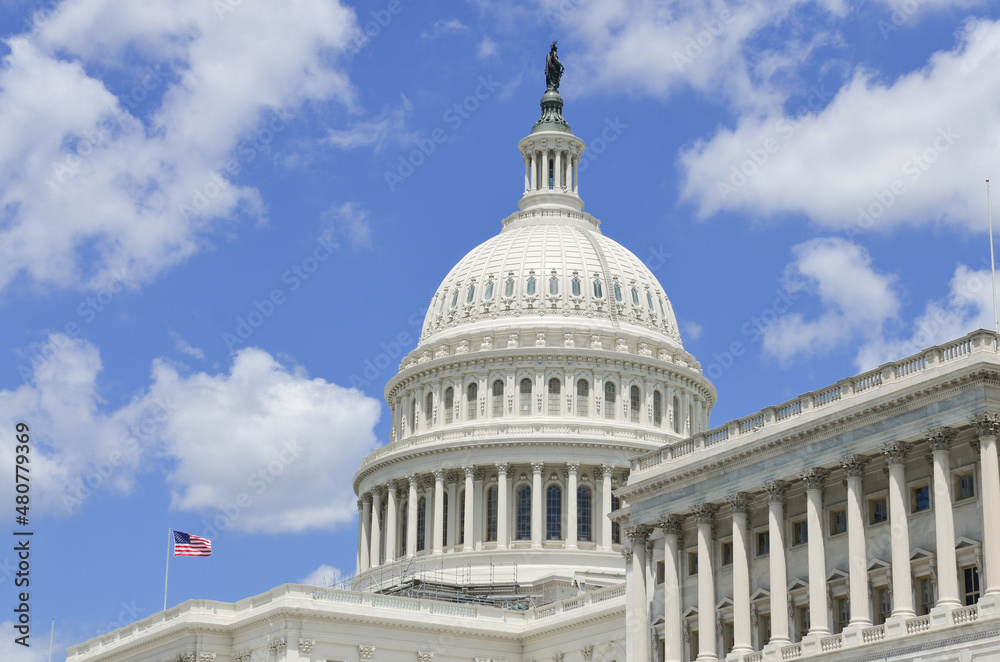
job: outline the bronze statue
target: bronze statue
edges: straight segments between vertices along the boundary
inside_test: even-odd
[[[547,90],[552,91],[558,91],[564,68],[558,58],[556,41],[551,42],[551,49],[547,56],[545,71]]]

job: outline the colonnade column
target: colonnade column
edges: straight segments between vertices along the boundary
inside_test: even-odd
[[[781,646],[790,643],[789,630],[787,576],[784,537],[784,495],[788,488],[788,483],[778,480],[765,482],[763,487],[768,496],[769,516],[769,563],[770,583],[771,639],[769,644]]]
[[[543,462],[531,462],[532,472],[531,516],[531,524],[530,528],[531,540],[531,546],[539,549],[542,545],[542,520],[543,516],[542,483],[542,478]]]
[[[958,575],[955,542],[953,500],[950,470],[950,444],[958,432],[948,428],[938,428],[929,432],[926,437],[932,451],[933,467],[934,511],[935,525],[938,597],[936,607],[948,609],[961,606],[957,574]]]
[[[562,151],[558,149],[554,150],[553,179],[553,190],[560,190],[563,186],[561,168],[562,170]]]
[[[863,477],[867,458],[860,455],[852,455],[840,460],[840,464],[846,475],[848,496],[847,509],[849,558],[850,612],[851,616],[848,627],[855,629],[869,627],[873,624],[870,617],[866,545],[865,536],[864,511],[862,502],[863,496]]]
[[[364,508],[365,498],[358,498],[357,503],[359,516],[358,537],[357,566],[357,573],[361,573],[367,569],[368,542],[368,538],[365,525]]]
[[[912,594],[909,535],[904,492],[906,487],[905,474],[905,460],[911,446],[903,442],[892,442],[882,445],[881,451],[887,462],[889,471],[889,506],[891,542],[892,594],[893,604],[892,617],[902,619],[915,616]]]
[[[463,551],[471,551],[473,548],[473,536],[475,505],[474,474],[474,467],[471,465],[463,466],[465,477],[464,508],[464,526]]]
[[[416,555],[417,542],[418,506],[418,488],[419,476],[415,473],[409,476],[408,510],[407,525],[406,556],[413,557]]]
[[[570,462],[567,466],[568,476],[567,493],[566,497],[568,500],[568,514],[566,526],[566,545],[568,549],[576,549],[578,545],[578,526],[577,479],[579,464]]]
[[[498,472],[497,519],[497,549],[506,549],[508,542],[508,505],[509,501],[508,484],[508,477],[509,463],[504,462],[495,464]]]
[[[580,156],[575,154],[572,159],[572,174],[573,178],[572,185],[572,189],[573,193],[578,193],[578,172]]]
[[[645,661],[649,659],[649,608],[646,584],[647,562],[646,543],[651,530],[649,526],[641,525],[628,526],[627,532],[631,545],[632,553],[633,617],[628,626],[626,637],[632,639],[633,649],[633,661]]]
[[[665,662],[680,662],[683,655],[680,582],[679,552],[681,525],[681,519],[675,515],[670,515],[660,519],[658,523],[664,532],[663,542],[664,556],[664,586],[663,590],[664,608],[664,642]]]
[[[711,551],[712,531],[714,519],[718,506],[714,504],[701,504],[693,508],[693,514],[697,523],[698,551],[698,604],[699,652],[697,660],[704,662],[717,660],[716,643],[715,590],[713,561]]]
[[[397,543],[396,536],[398,502],[397,495],[397,486],[395,478],[387,481],[387,492],[388,496],[385,529],[385,563],[392,563],[395,559]]]
[[[363,524],[360,561],[360,571],[367,571],[370,567],[370,551],[371,529],[371,512],[372,496],[370,493],[362,494],[362,504],[361,519]]]
[[[455,541],[457,540],[458,518],[459,508],[457,498],[457,485],[458,477],[455,472],[449,472],[447,476],[448,485],[447,489],[448,505],[445,539],[445,549],[451,551],[455,551],[456,547]]]
[[[997,438],[1000,433],[1000,414],[993,412],[985,412],[972,419],[977,431],[981,466],[983,524],[983,541],[982,545],[984,565],[985,585],[984,596],[1000,596],[1000,460],[997,449]]]
[[[753,651],[750,615],[750,584],[747,530],[750,495],[742,491],[728,496],[726,500],[730,504],[732,512],[733,582],[734,624],[734,653],[749,653]]]
[[[524,189],[527,193],[530,189],[530,158],[527,154],[523,154],[523,158],[525,166]]]
[[[612,475],[614,467],[611,465],[602,465],[601,469],[602,473],[601,498],[600,519],[600,549],[605,551],[612,550],[612,523],[608,516],[612,509]]]
[[[370,539],[371,543],[370,562],[371,567],[375,568],[379,566],[381,562],[381,500],[382,494],[385,488],[382,486],[377,486],[372,489],[372,504],[371,535]]]
[[[808,637],[819,637],[829,635],[827,604],[827,582],[824,540],[822,522],[822,494],[824,481],[829,472],[821,468],[813,468],[801,472],[800,476],[806,484],[807,508],[807,538],[810,627]]]
[[[434,479],[433,521],[432,534],[432,543],[431,548],[433,554],[441,554],[443,550],[442,540],[443,534],[443,513],[444,491],[444,469],[437,469],[433,471]]]

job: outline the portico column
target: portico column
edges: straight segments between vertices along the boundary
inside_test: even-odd
[[[412,557],[416,556],[417,540],[418,500],[418,488],[419,476],[415,473],[409,476],[408,511],[407,524],[406,556]]]
[[[600,512],[600,550],[607,551],[612,549],[612,523],[608,516],[612,510],[612,475],[614,467],[611,465],[602,465],[601,505]]]
[[[955,543],[953,497],[950,470],[950,444],[958,431],[947,428],[938,428],[929,432],[926,437],[932,451],[937,573],[938,600],[936,606],[946,608],[962,606],[957,578],[958,573]]]
[[[378,567],[381,562],[381,499],[384,488],[383,486],[375,486],[372,491],[372,508],[371,541],[370,564],[372,568]]]
[[[578,473],[579,463],[567,463],[568,478],[567,485],[568,514],[566,526],[566,547],[569,549],[576,549],[578,540],[578,512],[577,493]]]
[[[480,550],[483,546],[484,520],[485,488],[486,470],[481,468],[474,470],[473,474],[475,493],[472,503],[475,505],[473,516],[473,529],[471,534],[472,538],[472,547],[469,549]]]
[[[734,653],[748,653],[753,652],[750,616],[750,585],[747,525],[750,495],[742,491],[731,495],[726,498],[732,509],[733,585],[734,625]]]
[[[443,528],[444,476],[445,470],[440,468],[433,471],[434,479],[434,512],[432,550],[433,554],[441,554],[443,550],[442,540],[443,536]]]
[[[646,583],[647,565],[646,543],[651,530],[650,526],[640,525],[627,526],[627,533],[631,546],[633,556],[632,573],[633,590],[632,594],[633,606],[633,617],[628,626],[626,639],[632,639],[633,651],[632,659],[637,662],[649,660],[649,608]]]
[[[810,626],[808,637],[828,636],[830,632],[828,623],[826,563],[822,522],[822,493],[824,481],[829,472],[820,468],[813,468],[801,472],[800,476],[806,484],[807,508],[807,538]]]
[[[983,552],[985,588],[984,597],[1000,595],[1000,460],[997,449],[997,438],[1000,433],[1000,414],[993,412],[984,412],[973,419],[978,435],[981,469],[983,521]]]
[[[851,617],[848,627],[857,629],[871,626],[869,603],[867,559],[863,503],[863,476],[867,458],[860,455],[852,455],[840,460],[840,464],[847,477],[848,502],[847,507],[849,559],[850,611]]]
[[[563,186],[561,169],[562,165],[562,151],[557,148],[554,152],[553,188],[555,190],[560,190]]]
[[[497,526],[497,540],[496,549],[506,549],[508,544],[508,505],[509,501],[508,486],[508,479],[509,462],[496,463],[498,475]]]
[[[713,521],[718,506],[714,504],[701,504],[693,507],[693,514],[698,526],[697,534],[698,538],[698,629],[699,653],[696,660],[703,662],[717,661],[716,644],[715,588],[713,562],[711,548]]]
[[[363,526],[361,552],[361,571],[367,571],[370,567],[370,551],[371,529],[371,511],[372,497],[371,493],[366,493],[362,495],[362,511],[361,515]]]
[[[465,476],[464,509],[464,526],[463,551],[469,551],[473,549],[473,535],[475,506],[474,497],[475,493],[474,488],[474,467],[471,465],[465,465],[463,469]]]
[[[543,516],[542,499],[542,478],[543,462],[531,462],[532,472],[531,517],[531,525],[530,529],[531,537],[531,546],[534,548],[541,548],[542,544],[542,521]]]
[[[458,475],[454,472],[449,472],[447,476],[448,485],[447,489],[448,505],[445,539],[445,547],[446,551],[456,551],[455,541],[457,540],[458,518],[459,507],[457,500],[457,487]]]
[[[769,644],[781,646],[790,643],[789,631],[787,577],[784,537],[784,495],[789,486],[785,481],[775,480],[764,483],[764,489],[768,496],[769,514],[769,558],[771,625],[771,639]]]
[[[388,495],[387,508],[385,527],[385,564],[392,563],[395,559],[397,544],[397,513],[398,505],[397,484],[395,479],[391,479],[387,481],[387,491]]]
[[[368,550],[368,537],[366,532],[364,512],[365,512],[365,500],[358,497],[357,504],[359,516],[358,537],[357,566],[357,573],[364,572],[367,568],[368,558],[367,560]]]
[[[889,471],[889,509],[891,534],[892,595],[893,603],[892,618],[908,618],[916,615],[913,607],[909,535],[906,513],[905,484],[905,460],[911,445],[903,442],[892,442],[882,445],[881,451],[887,462]]]
[[[664,628],[665,662],[680,662],[683,654],[681,608],[679,554],[679,536],[681,529],[681,519],[675,515],[670,515],[660,519],[658,523],[664,532],[663,542],[664,550],[664,586],[663,590],[664,608]]]
[[[529,158],[527,154],[523,154],[523,158],[525,166],[525,175],[524,182],[525,192],[528,192],[530,189],[530,162]]]

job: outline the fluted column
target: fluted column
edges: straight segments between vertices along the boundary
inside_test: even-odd
[[[471,465],[463,466],[465,478],[464,507],[464,528],[463,551],[469,551],[473,549],[473,537],[475,505],[474,500],[475,496],[474,483],[474,467]]]
[[[523,158],[525,166],[524,189],[526,193],[530,190],[530,162],[529,158],[527,154],[523,154]]]
[[[496,463],[498,474],[497,507],[497,549],[506,549],[508,544],[508,505],[509,501],[508,484],[508,480],[509,462]]]
[[[562,152],[560,149],[554,150],[553,190],[559,191],[562,187],[562,175],[561,171],[562,163]]]
[[[444,478],[445,470],[440,468],[433,471],[434,479],[434,497],[433,501],[434,513],[433,517],[432,550],[433,554],[440,554],[443,550],[442,540],[443,536],[443,523],[444,513],[443,509],[444,497]]]
[[[385,488],[382,486],[377,486],[372,489],[372,511],[370,564],[372,568],[378,567],[381,563],[381,501],[383,492]]]
[[[848,530],[850,602],[851,617],[848,627],[855,628],[871,627],[872,623],[870,616],[868,582],[867,560],[863,500],[863,476],[867,459],[859,455],[852,455],[839,461],[847,477],[848,500],[847,505]]]
[[[907,520],[905,491],[906,487],[905,472],[905,463],[906,457],[911,445],[903,442],[892,442],[882,445],[881,451],[887,462],[889,471],[889,509],[891,533],[891,555],[893,608],[892,613],[893,618],[908,618],[916,615],[913,604],[911,575],[909,533]]]
[[[474,470],[473,474],[475,493],[473,503],[475,507],[473,514],[473,529],[471,533],[466,535],[472,535],[472,547],[469,549],[480,550],[483,548],[483,537],[485,526],[485,486],[486,470],[481,468]]]
[[[750,589],[748,535],[747,528],[750,497],[747,493],[740,492],[726,497],[732,511],[733,564],[734,642],[733,653],[748,653],[753,651],[750,615]]]
[[[944,609],[962,606],[957,578],[958,574],[955,543],[953,498],[950,468],[950,445],[958,431],[947,428],[937,428],[927,433],[926,438],[932,451],[937,573],[938,600],[936,606]]]
[[[542,478],[543,462],[531,462],[532,472],[531,517],[530,535],[531,533],[531,546],[534,548],[541,548],[542,544],[543,513],[542,484]]]
[[[660,519],[658,523],[664,532],[663,542],[664,550],[664,586],[663,590],[664,608],[664,626],[665,662],[681,662],[683,653],[681,607],[679,553],[681,525],[681,518],[675,515],[670,515]]]
[[[412,557],[416,556],[417,542],[418,508],[418,488],[419,478],[418,474],[414,473],[409,476],[408,510],[407,525],[406,556]]]
[[[364,499],[358,497],[357,501],[358,515],[358,534],[357,557],[357,573],[363,572],[366,568],[367,564],[368,542],[365,530],[364,505]]]
[[[1000,457],[998,459],[997,438],[1000,433],[1000,414],[993,412],[986,412],[976,416],[973,420],[978,436],[981,470],[983,521],[983,549],[985,596],[1000,596]]]
[[[826,562],[822,521],[822,497],[824,481],[829,472],[821,468],[813,468],[801,472],[800,476],[806,485],[807,506],[808,566],[810,622],[809,637],[818,637],[830,635],[830,631],[828,623]]]
[[[770,583],[771,637],[770,644],[781,645],[790,643],[789,630],[786,549],[784,538],[784,495],[789,486],[785,481],[775,480],[764,484],[764,491],[768,494],[769,517],[769,561]]]
[[[704,662],[717,660],[716,643],[715,590],[714,571],[711,547],[713,522],[718,506],[714,504],[701,504],[693,508],[693,514],[697,523],[698,549],[698,604],[699,652],[697,660]]]
[[[395,560],[397,543],[397,522],[398,516],[397,512],[398,506],[397,484],[395,479],[391,479],[387,481],[387,503],[385,528],[385,563],[390,564]]]
[[[361,571],[367,571],[370,567],[370,552],[371,530],[371,511],[372,497],[371,493],[366,493],[362,495],[362,511],[361,515],[363,524],[361,552]]]
[[[455,551],[458,525],[458,516],[459,508],[457,500],[457,487],[458,475],[454,472],[450,472],[446,475],[447,483],[448,509],[446,520],[446,531],[444,535],[445,541],[444,543],[446,551]]]
[[[566,526],[566,547],[569,549],[576,549],[578,545],[578,505],[577,501],[578,477],[579,463],[569,463],[567,466],[568,477],[567,481],[568,519]]]
[[[632,659],[638,661],[649,660],[649,604],[646,584],[647,564],[646,543],[651,530],[650,526],[640,525],[632,525],[626,529],[633,555],[632,572],[633,589],[632,593],[633,607],[633,617],[629,623],[626,638],[632,640]]]
[[[612,481],[613,465],[602,465],[601,503],[599,516],[600,526],[600,538],[599,545],[601,550],[607,551],[612,549],[612,523],[608,516],[612,509]]]

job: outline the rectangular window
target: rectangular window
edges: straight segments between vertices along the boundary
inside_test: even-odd
[[[688,575],[696,575],[698,572],[698,553],[693,551],[688,553]]]
[[[795,546],[805,544],[808,542],[807,520],[803,519],[803,520],[794,521],[792,524],[792,545]]]
[[[723,654],[728,655],[732,650],[734,646],[734,622],[727,622],[723,624],[722,636],[723,634]]]
[[[801,640],[809,631],[811,627],[810,610],[808,605],[796,607],[796,612],[797,624],[799,632],[799,640]]]
[[[841,633],[850,621],[850,610],[848,598],[845,596],[835,598],[835,633]]]
[[[656,582],[658,585],[664,583],[665,567],[665,561],[659,561],[656,565]]]
[[[875,525],[880,524],[888,521],[888,511],[887,498],[883,496],[869,499],[869,525]]]
[[[842,508],[837,509],[831,509],[829,512],[830,524],[829,531],[829,535],[832,536],[845,533],[847,530],[847,520],[846,509]]]
[[[699,654],[699,630],[692,630],[689,637],[690,643],[690,661],[695,662]]]
[[[725,541],[721,543],[720,554],[720,565],[725,566],[732,565],[733,561],[733,545],[732,541]]]
[[[886,619],[891,613],[891,607],[888,587],[880,587],[875,589],[875,605],[876,609],[875,618],[875,625],[884,624]]]
[[[977,567],[973,565],[962,568],[963,585],[964,593],[964,605],[972,605],[978,602],[980,595],[980,581]]]
[[[959,501],[976,497],[974,475],[972,471],[955,474],[954,479],[954,497],[956,501]]]
[[[761,614],[758,619],[758,624],[760,641],[762,646],[769,642],[771,638],[771,618],[770,614]]]
[[[922,577],[917,579],[917,599],[918,597],[917,612],[918,615],[924,615],[929,614],[931,609],[934,605],[933,590],[931,579],[930,577]]]
[[[925,484],[911,488],[911,512],[916,513],[930,510],[930,492],[929,485]]]
[[[762,531],[757,533],[756,538],[756,555],[761,556],[769,554],[769,531]]]

